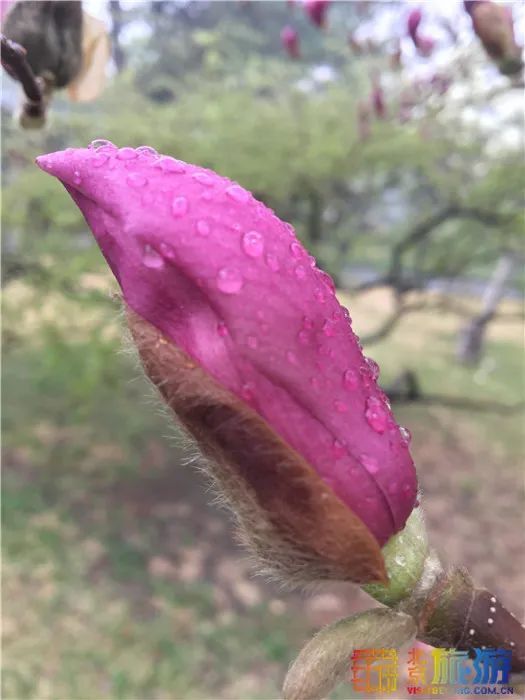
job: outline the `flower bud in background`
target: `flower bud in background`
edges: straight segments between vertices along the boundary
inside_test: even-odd
[[[417,46],[417,34],[420,23],[422,19],[422,13],[421,9],[417,8],[411,11],[408,16],[407,21],[407,34],[412,40],[415,46]]]
[[[416,475],[408,447],[408,433],[396,424],[385,396],[377,384],[378,365],[364,357],[347,311],[336,300],[333,283],[298,241],[292,228],[239,185],[208,170],[158,155],[148,148],[119,148],[104,143],[100,148],[72,149],[39,157],[38,165],[61,180],[84,215],[119,284],[130,313],[132,331],[147,372],[211,462],[219,463],[215,473],[258,555],[279,569],[279,547],[294,564],[295,578],[336,577],[359,581],[384,579],[384,562],[379,548],[404,526],[416,500]],[[272,556],[261,554],[268,544],[261,542],[270,532],[273,540]]]
[[[330,0],[304,0],[304,6],[306,13],[313,24],[319,28],[323,28],[326,26],[327,14],[330,4]]]
[[[523,66],[521,55],[521,48],[517,45],[514,33],[513,21],[511,8],[487,1],[465,4],[465,8],[471,17],[474,31],[480,40],[488,56],[498,64],[499,69],[502,73],[510,75],[519,73]]]
[[[282,45],[290,58],[296,59],[300,57],[300,46],[298,33],[294,28],[287,24],[281,31],[280,37]]]

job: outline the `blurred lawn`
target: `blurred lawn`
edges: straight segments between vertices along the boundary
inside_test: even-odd
[[[130,357],[121,351],[118,306],[109,300],[110,281],[106,274],[79,273],[75,280],[53,279],[47,288],[16,280],[4,292],[3,432],[4,476],[3,493],[4,699],[187,698],[277,698],[287,662],[296,654],[312,623],[301,615],[245,591],[243,606],[225,604],[229,578],[223,579],[219,596],[213,574],[181,576],[180,551],[198,553],[207,540],[207,526],[221,528],[203,505],[202,486],[197,476],[180,464],[180,452],[163,437],[172,432]],[[425,390],[515,403],[523,398],[522,328],[515,322],[493,323],[484,362],[476,371],[453,363],[454,337],[459,320],[447,314],[420,314],[408,317],[387,340],[368,350],[380,363],[385,384],[405,366],[418,370]],[[433,442],[437,432],[450,429],[482,471],[461,476],[464,493],[477,489],[476,481],[503,465],[517,481],[523,449],[522,414],[507,416],[411,406],[395,410],[414,434],[415,456],[431,445],[433,464],[440,464],[442,442]],[[387,311],[388,297],[382,290],[358,299],[344,301],[350,307],[357,333],[371,331]],[[170,473],[191,483],[188,500],[170,509],[170,487],[179,498],[181,485],[169,486]],[[92,269],[91,253],[86,253],[86,269]],[[429,501],[433,497],[429,468]]]

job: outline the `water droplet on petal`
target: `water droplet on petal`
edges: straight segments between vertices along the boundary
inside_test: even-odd
[[[276,256],[272,254],[268,254],[266,257],[266,262],[269,268],[274,272],[275,272],[279,271],[280,267],[279,261]]]
[[[366,404],[365,417],[369,425],[375,432],[380,434],[384,433],[388,425],[388,412],[382,401],[375,397],[368,397]]]
[[[226,322],[220,321],[217,325],[217,331],[219,335],[219,336],[224,337],[228,335],[229,334],[228,329],[225,323]]]
[[[255,397],[255,385],[251,382],[247,382],[242,385],[241,391],[241,395],[244,400],[251,402]]]
[[[297,265],[294,270],[295,276],[299,279],[304,279],[306,275],[306,269],[301,265]]]
[[[352,369],[347,369],[343,374],[343,383],[345,387],[349,390],[354,390],[358,388],[359,384],[359,379],[358,375],[356,371]]]
[[[251,335],[247,337],[247,344],[250,349],[256,349],[258,346],[258,341],[256,336]]]
[[[161,269],[164,265],[164,260],[161,255],[148,244],[144,244],[143,253],[142,259],[145,266],[149,268],[156,269]]]
[[[293,256],[293,257],[298,258],[302,257],[303,253],[303,249],[301,245],[296,241],[295,241],[290,244],[290,249]]]
[[[343,456],[347,454],[347,448],[345,443],[337,439],[335,439],[333,443],[333,453],[335,458]]]
[[[325,303],[326,301],[326,295],[323,289],[319,287],[314,290],[314,298],[320,303]]]
[[[379,467],[378,460],[374,457],[363,453],[360,457],[360,462],[365,469],[371,474],[375,474],[379,471]]]
[[[297,365],[298,361],[297,357],[294,352],[293,352],[289,350],[286,353],[286,358],[290,364]]]
[[[335,325],[332,321],[327,319],[324,323],[322,329],[323,330],[323,334],[328,337],[332,337],[336,334],[336,330]]]
[[[91,150],[96,150],[101,148],[108,147],[114,149],[116,149],[116,147],[111,141],[103,139],[95,139],[89,144],[88,148]]]
[[[371,378],[370,371],[367,365],[366,365],[359,368],[359,372],[361,376],[363,385],[366,389],[370,387],[372,382]]]
[[[241,289],[243,285],[243,279],[242,275],[238,269],[231,267],[224,267],[219,270],[217,277],[217,286],[219,290],[226,294],[237,294]]]
[[[81,175],[80,174],[78,170],[75,170],[73,176],[73,183],[76,185],[80,185],[82,181]]]
[[[138,154],[145,156],[149,156],[154,157],[158,156],[158,152],[152,147],[145,145],[138,146],[136,150]]]
[[[132,173],[126,177],[126,181],[129,186],[136,188],[141,188],[147,184],[147,178],[140,173]]]
[[[298,334],[298,342],[303,345],[305,345],[309,344],[310,340],[309,333],[305,330],[301,330]]]
[[[334,407],[338,413],[346,413],[348,410],[348,405],[343,402],[339,400],[335,400],[334,403]]]
[[[302,322],[303,327],[306,329],[310,330],[313,328],[314,324],[313,325],[313,320],[307,316],[304,316]]]
[[[175,218],[179,218],[185,215],[188,211],[188,200],[184,197],[180,196],[174,198],[171,205],[171,210],[172,214]]]
[[[93,166],[94,167],[100,167],[105,164],[108,160],[110,156],[106,153],[96,153],[90,162]]]
[[[117,158],[121,160],[131,160],[137,158],[137,153],[134,148],[128,147],[124,147],[117,150]]]
[[[199,235],[205,237],[209,235],[211,228],[207,221],[206,221],[202,219],[196,222],[196,230]]]
[[[316,259],[314,256],[310,255],[308,257],[308,261],[311,268],[315,268],[316,264]]]
[[[263,254],[264,248],[264,238],[262,234],[257,231],[253,230],[244,234],[242,238],[242,249],[247,256],[254,258],[258,258]]]
[[[332,295],[335,294],[335,285],[331,276],[322,270],[320,270],[318,274],[320,278],[328,289],[329,289]]]
[[[247,203],[250,197],[250,193],[239,185],[232,185],[226,189],[226,194],[231,198],[236,201],[240,203]]]
[[[409,446],[410,443],[412,438],[410,431],[405,427],[404,426],[400,426],[399,428],[399,432],[401,437],[402,442],[405,446]]]
[[[341,307],[344,318],[351,324],[352,323],[352,319],[349,310],[345,307],[343,306]]]
[[[168,156],[161,158],[155,165],[165,172],[177,174],[183,174],[186,170],[186,166],[180,161]]]
[[[373,359],[369,357],[365,357],[365,362],[370,372],[370,374],[373,380],[377,380],[378,376],[379,376],[380,370],[379,366]]]
[[[192,178],[201,184],[208,187],[213,185],[213,178],[210,174],[203,172],[196,172],[192,174]]]
[[[165,242],[161,242],[159,248],[162,255],[166,258],[170,260],[171,260],[175,259],[176,255],[174,248],[172,246]]]

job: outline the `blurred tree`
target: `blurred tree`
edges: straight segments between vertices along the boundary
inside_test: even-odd
[[[473,37],[469,17],[436,33],[432,57],[419,58],[406,34],[407,7],[402,4],[332,3],[324,31],[312,25],[302,8],[284,3],[180,2],[110,5],[117,21],[121,71],[111,89],[91,110],[57,106],[55,122],[46,133],[28,139],[6,124],[4,231],[8,265],[14,255],[36,263],[53,246],[78,245],[85,228],[57,185],[34,170],[31,159],[38,153],[105,137],[121,144],[154,146],[160,151],[206,166],[241,182],[297,228],[299,234],[340,285],[349,285],[358,292],[381,284],[391,288],[395,304],[391,319],[364,341],[373,341],[387,334],[404,314],[414,309],[450,306],[465,312],[448,294],[443,282],[437,295],[432,281],[477,278],[489,281],[495,260],[523,246],[523,133],[520,101],[512,96],[521,78],[500,78]],[[301,38],[301,60],[290,60],[281,46],[280,31],[286,23],[294,26]],[[384,120],[373,117],[374,86],[380,87]]]

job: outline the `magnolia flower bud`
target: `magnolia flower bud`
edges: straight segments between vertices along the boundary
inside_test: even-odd
[[[326,25],[326,17],[330,4],[330,0],[304,0],[304,7],[309,18],[313,24],[320,28],[324,28]]]
[[[516,43],[511,9],[493,2],[487,1],[471,3],[465,7],[472,20],[474,31],[480,40],[486,52],[493,60],[497,62],[501,72],[505,74],[512,74],[519,73],[523,65],[521,58],[521,49]]]
[[[250,541],[264,561],[293,579],[343,578],[356,581],[386,580],[380,547],[404,526],[416,502],[416,478],[406,432],[396,424],[386,398],[377,384],[378,365],[364,358],[348,314],[336,300],[332,279],[318,269],[291,229],[237,184],[201,168],[155,154],[151,149],[117,148],[107,143],[100,148],[70,149],[38,158],[39,167],[59,178],[82,211],[122,289],[125,302],[133,312],[131,326],[147,372],[207,456]],[[265,533],[274,545],[261,544]]]
[[[285,50],[290,57],[295,59],[300,57],[300,47],[299,36],[296,30],[287,24],[281,31],[281,42]]]

